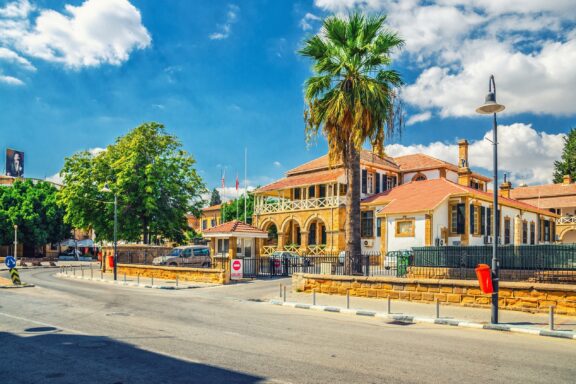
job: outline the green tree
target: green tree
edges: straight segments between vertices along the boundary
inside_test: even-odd
[[[128,241],[150,243],[151,239],[168,239],[178,242],[184,241],[184,232],[188,229],[185,214],[189,212],[198,213],[203,203],[201,196],[206,190],[202,181],[194,168],[195,160],[187,153],[181,149],[181,144],[176,137],[166,133],[164,126],[157,123],[145,123],[117,140],[104,151],[94,156],[87,152],[81,152],[66,159],[61,174],[65,185],[60,194],[60,200],[66,207],[66,221],[77,228],[94,228],[98,239],[113,240],[113,194],[118,198],[118,238]],[[112,193],[102,192],[103,186],[108,186]]]
[[[71,227],[64,222],[65,209],[57,201],[57,189],[50,183],[17,180],[11,187],[0,187],[0,244],[7,245],[13,243],[14,230],[13,226],[18,224],[18,237],[20,243],[36,248],[45,244],[59,242],[69,237],[71,232]]]
[[[243,194],[236,199],[228,201],[222,205],[221,210],[223,216],[224,222],[226,222],[238,219],[240,221],[251,223],[254,211],[254,197],[253,193],[249,192],[247,194]],[[244,203],[246,199],[246,217],[244,214]]]
[[[562,155],[560,161],[555,161],[554,166],[555,168],[553,178],[553,183],[562,183],[564,175],[571,175],[572,180],[576,180],[576,128],[572,128],[569,132],[564,139],[564,147]]]
[[[215,188],[214,188],[211,195],[210,204],[208,205],[212,206],[221,204],[222,202],[220,195],[217,189]]]
[[[369,141],[375,151],[383,155],[385,137],[393,134],[403,125],[396,112],[398,89],[402,84],[401,76],[397,71],[390,69],[392,53],[403,46],[404,42],[397,34],[387,29],[385,25],[386,16],[365,16],[359,13],[354,13],[346,17],[331,16],[325,19],[320,32],[306,40],[299,53],[313,60],[313,75],[305,83],[305,93],[306,109],[304,114],[308,141],[322,133],[328,141],[330,165],[342,161],[347,174],[347,196],[346,245],[347,254],[346,273],[361,273],[360,202],[360,153],[365,142]]]

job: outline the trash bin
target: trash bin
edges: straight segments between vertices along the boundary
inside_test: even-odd
[[[493,292],[493,288],[491,270],[490,266],[486,264],[478,264],[475,270],[482,292],[486,294],[489,294]]]
[[[108,267],[110,268],[114,268],[114,257],[112,256],[107,256],[108,260]]]

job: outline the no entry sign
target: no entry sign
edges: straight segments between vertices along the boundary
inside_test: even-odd
[[[243,278],[243,260],[235,259],[236,260],[231,260],[231,280],[239,280]]]

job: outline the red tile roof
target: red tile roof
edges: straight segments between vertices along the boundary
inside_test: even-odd
[[[335,181],[341,176],[344,175],[344,170],[341,168],[328,170],[315,172],[306,174],[290,176],[277,181],[257,189],[255,192],[263,192],[275,190],[279,190],[302,186]]]
[[[370,165],[384,169],[395,171],[397,171],[398,167],[392,158],[388,157],[381,157],[368,150],[361,150],[361,162],[365,164]],[[285,175],[289,176],[299,174],[312,172],[318,170],[324,170],[329,168],[328,155],[324,155],[299,166],[288,171]],[[333,164],[331,168],[338,168],[342,166],[342,162],[338,162],[337,164]]]
[[[570,184],[550,184],[533,186],[519,187],[511,190],[511,196],[517,199],[538,198],[547,197],[570,196],[574,196],[576,199],[576,184],[572,183]]]
[[[217,204],[219,205],[215,205],[207,207],[202,209],[202,211],[209,211],[220,210],[221,206],[221,204]]]
[[[267,235],[267,232],[261,230],[238,220],[234,220],[208,229],[203,231],[204,235],[214,233],[228,233],[232,234],[237,233],[246,233],[258,235]]]
[[[394,160],[398,165],[402,172],[413,172],[433,169],[442,168],[448,169],[455,172],[458,172],[458,167],[454,164],[444,161],[422,153],[414,154],[395,157]],[[472,177],[485,181],[490,181],[491,179],[483,175],[472,172]]]
[[[475,197],[481,197],[486,200],[492,201],[492,196],[490,193],[463,186],[442,178],[422,181],[416,181],[401,185],[390,190],[363,200],[362,203],[372,205],[385,205],[381,212],[391,214],[413,213],[427,211],[435,209],[438,205],[448,198],[453,196],[468,195]],[[499,200],[500,204],[528,211],[554,216],[552,213],[523,202],[511,199],[500,197]]]

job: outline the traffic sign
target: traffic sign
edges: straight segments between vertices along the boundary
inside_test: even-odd
[[[243,278],[243,260],[235,259],[236,260],[231,260],[231,280],[239,280]]]
[[[16,266],[16,261],[14,257],[12,256],[7,256],[5,259],[5,263],[8,268],[11,269],[15,268]]]

